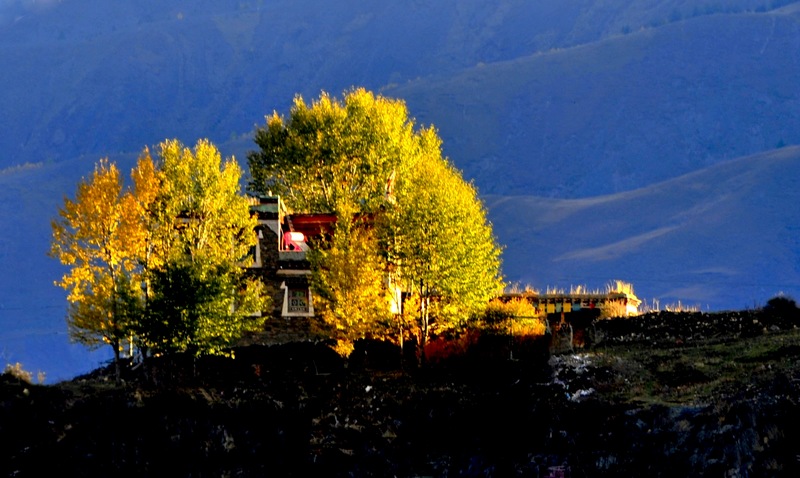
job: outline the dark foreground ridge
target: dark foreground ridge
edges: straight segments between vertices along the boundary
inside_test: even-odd
[[[43,476],[57,469],[60,476],[524,476],[528,477],[717,476],[743,477],[800,476],[800,408],[800,332],[794,327],[800,320],[796,309],[717,313],[652,314],[638,318],[597,322],[592,328],[593,346],[551,355],[538,342],[522,346],[505,337],[480,336],[471,349],[421,370],[400,370],[397,350],[363,343],[347,364],[324,345],[307,343],[238,349],[236,359],[152,359],[147,371],[127,371],[123,385],[114,385],[112,371],[101,369],[90,375],[52,386],[35,386],[8,373],[0,377],[0,474],[4,476]]]

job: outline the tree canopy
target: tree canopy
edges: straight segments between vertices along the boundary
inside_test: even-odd
[[[416,297],[414,310],[405,312],[413,317],[417,339],[424,346],[433,322],[443,330],[465,319],[501,290],[502,282],[499,270],[500,251],[476,190],[442,154],[441,141],[433,128],[416,128],[403,101],[376,95],[363,89],[354,89],[344,93],[341,101],[325,93],[309,105],[298,95],[287,117],[273,113],[254,136],[259,149],[248,155],[251,177],[249,190],[263,194],[270,192],[283,195],[291,207],[303,212],[333,212],[348,223],[358,216],[371,217],[380,247],[376,253],[358,251],[359,261],[383,261],[385,274]],[[336,266],[331,260],[340,257],[332,253],[318,255],[317,267],[327,271]],[[353,328],[353,313],[342,309],[336,315],[342,328]],[[334,238],[331,242],[337,251],[344,247],[343,242]],[[317,287],[324,292],[330,288],[317,282]],[[322,281],[339,280],[322,274]],[[372,320],[373,328],[383,323],[379,320]]]
[[[70,268],[56,284],[68,292],[67,298],[70,304],[67,321],[71,339],[90,347],[108,344],[114,349],[115,359],[118,364],[120,349],[130,334],[135,309],[130,300],[131,295],[141,277],[127,233],[131,222],[130,211],[123,206],[123,188],[120,173],[116,166],[105,159],[96,164],[91,178],[80,181],[74,201],[65,197],[63,208],[58,209],[59,217],[51,222],[53,237],[50,254]]]
[[[474,314],[484,307],[489,299],[502,291],[502,283],[499,273],[499,248],[496,244],[483,206],[474,187],[463,180],[460,174],[451,164],[435,154],[439,147],[430,149],[430,156],[420,158],[420,163],[409,169],[407,176],[397,179],[396,206],[387,208],[387,226],[382,230],[390,255],[390,261],[398,265],[399,276],[405,290],[418,297],[420,303],[416,321],[424,338],[430,331],[431,317],[438,319],[435,328],[444,329]]]
[[[389,331],[388,326],[392,318],[391,314],[390,293],[385,284],[386,262],[380,254],[378,242],[373,230],[342,220],[336,224],[335,232],[326,247],[309,251],[310,260],[315,265],[311,281],[319,304],[316,309],[325,327],[323,331],[337,341],[336,350],[343,356],[350,355],[355,341],[361,338],[384,339]]]
[[[220,354],[246,331],[257,329],[261,320],[251,314],[265,309],[263,284],[246,276],[241,264],[256,241],[254,230],[257,220],[249,214],[249,202],[240,192],[241,169],[233,158],[223,161],[217,147],[205,140],[199,140],[193,150],[186,147],[175,139],[159,144],[158,161],[153,163],[148,151],[144,153],[133,174],[138,192],[148,216],[150,250],[139,250],[150,255],[139,258],[139,262],[150,264],[148,310],[138,323],[137,332],[147,346],[159,351],[187,351],[197,354]],[[148,195],[147,177],[160,179],[157,195]]]
[[[245,276],[240,264],[256,240],[254,233],[255,219],[250,217],[247,199],[240,194],[241,169],[233,159],[222,161],[219,151],[207,140],[198,141],[193,151],[176,140],[167,140],[158,145],[157,160],[145,149],[132,173],[132,187],[124,189],[118,169],[106,160],[99,161],[91,178],[80,183],[74,201],[66,197],[58,219],[52,222],[53,236],[51,254],[70,269],[57,284],[68,291],[70,337],[92,347],[106,342],[113,347],[117,362],[124,341],[157,352],[223,353],[244,332],[258,327],[260,320],[252,315],[266,307],[262,284]]]
[[[385,98],[362,89],[356,89],[347,93],[341,101],[325,93],[309,105],[299,95],[295,98],[289,116],[285,118],[276,112],[266,118],[266,125],[256,131],[254,140],[260,149],[248,155],[251,179],[249,185],[250,190],[262,193],[270,191],[285,197],[286,202],[299,212],[336,212],[345,201],[355,206],[355,212],[372,212],[379,208],[386,193],[387,181],[405,167],[411,158],[419,154],[420,138],[427,134],[433,134],[433,130],[414,131],[406,106],[402,101]]]

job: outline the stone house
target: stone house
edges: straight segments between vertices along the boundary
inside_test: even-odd
[[[337,218],[330,214],[308,214],[296,215],[290,214],[279,196],[262,196],[251,199],[250,213],[256,214],[258,223],[255,232],[259,241],[250,254],[252,262],[247,266],[249,273],[259,277],[267,286],[272,295],[273,311],[263,311],[273,317],[293,318],[314,316],[314,297],[310,286],[311,270],[306,254],[309,249],[309,241],[319,238],[331,232]]]

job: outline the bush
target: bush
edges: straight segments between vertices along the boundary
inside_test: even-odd
[[[3,372],[4,375],[9,375],[21,381],[25,382],[29,384],[33,384],[33,377],[32,373],[25,370],[24,369],[21,363],[18,362],[14,364],[7,364]],[[37,380],[39,384],[43,383],[45,379],[45,373],[41,371],[37,373]]]
[[[769,313],[784,314],[796,314],[798,311],[796,301],[786,296],[781,296],[774,297],[768,301],[766,306],[764,307],[764,311]]]
[[[766,305],[762,310],[762,316],[767,326],[776,326],[780,328],[789,328],[797,325],[800,320],[800,312],[795,301],[788,297],[782,295],[774,297],[768,301]]]
[[[449,359],[460,357],[465,357],[478,341],[481,334],[479,330],[469,330],[451,337],[441,336],[433,339],[426,343],[425,348],[425,356],[428,361],[432,363],[437,363]]]
[[[500,334],[516,336],[531,336],[544,335],[546,327],[542,316],[532,304],[523,298],[515,298],[505,302],[495,299],[487,305],[479,321],[482,327]]]

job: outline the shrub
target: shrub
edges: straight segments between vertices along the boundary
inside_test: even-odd
[[[509,335],[516,337],[532,337],[545,335],[546,330],[546,326],[543,320],[537,318],[535,319],[515,319],[509,320],[505,330],[506,330]]]
[[[796,301],[786,296],[785,296],[780,295],[769,299],[764,309],[765,312],[780,314],[793,314],[798,312]]]
[[[482,326],[497,333],[516,336],[543,335],[545,331],[545,324],[542,316],[532,304],[523,298],[515,298],[505,302],[495,299],[487,305],[481,317]]]
[[[795,326],[800,320],[800,310],[794,300],[786,296],[780,295],[769,300],[762,310],[762,316],[768,325],[774,325],[783,328],[787,328]]]
[[[481,334],[479,330],[472,329],[453,336],[440,336],[428,341],[425,345],[425,356],[428,361],[432,363],[440,362],[446,359],[450,359],[458,357],[465,357],[468,353],[477,343]]]
[[[21,363],[18,362],[12,365],[7,363],[3,373],[5,375],[9,375],[19,380],[32,384],[33,382],[33,377],[31,372],[24,370]],[[39,375],[40,381],[43,381],[43,375],[41,372]]]
[[[537,309],[529,302],[523,298],[514,298],[506,302],[496,299],[489,302],[484,310],[482,318],[486,323],[492,323],[501,322],[508,319],[515,318],[531,318],[538,317]]]

